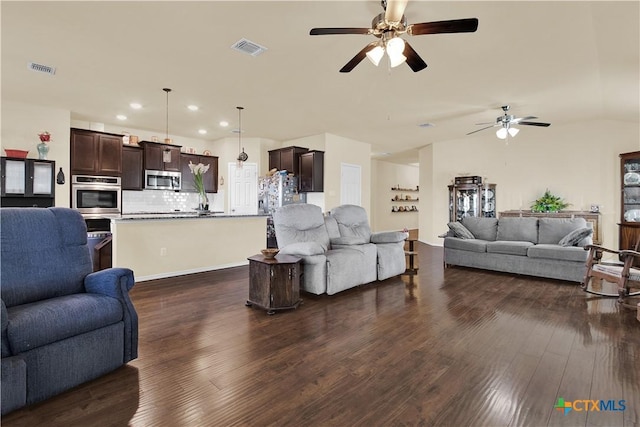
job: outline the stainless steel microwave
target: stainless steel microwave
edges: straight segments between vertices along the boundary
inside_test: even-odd
[[[177,191],[181,189],[181,172],[150,170],[145,170],[145,189],[173,190]]]

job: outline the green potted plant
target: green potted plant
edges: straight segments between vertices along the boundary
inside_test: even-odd
[[[566,202],[561,198],[550,193],[551,192],[547,189],[544,194],[531,205],[531,210],[534,212],[557,212],[571,205]]]

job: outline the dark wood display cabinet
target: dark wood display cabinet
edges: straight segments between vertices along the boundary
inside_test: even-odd
[[[299,192],[323,192],[324,160],[324,152],[322,151],[313,150],[299,155]]]
[[[494,218],[497,216],[496,203],[496,184],[482,183],[479,177],[456,177],[454,184],[448,186],[449,192],[449,221],[459,221],[466,217],[487,217]]]
[[[298,177],[299,172],[299,156],[304,153],[309,152],[308,148],[293,146],[291,146],[269,151],[269,169],[285,170],[292,173]]]
[[[633,152],[620,154],[621,161],[620,166],[621,200],[621,217],[619,225],[619,250],[631,249],[635,249],[640,241],[640,151]],[[635,265],[640,267],[640,261],[636,260]]]
[[[193,175],[189,167],[189,162],[196,164],[201,163],[205,165],[210,165],[209,169],[203,176],[203,181],[206,192],[217,193],[218,185],[218,157],[193,154],[180,153],[182,177],[181,191],[192,192],[196,192],[193,180]]]
[[[147,141],[141,141],[140,143],[144,150],[144,169],[147,170],[181,172],[180,155],[181,146]]]
[[[0,163],[1,187],[1,205],[5,207],[51,207],[55,205],[55,162],[46,160],[2,157]]]
[[[289,255],[278,255],[274,258],[267,258],[261,254],[248,257],[249,263],[249,297],[245,305],[250,307],[254,305],[267,310],[267,314],[272,315],[278,310],[295,309],[301,303],[300,294],[300,283],[302,272],[301,258]]]
[[[121,176],[122,170],[122,148],[123,140],[122,135],[112,134],[81,129],[71,128],[70,145],[71,175],[78,175]]]
[[[142,147],[136,146],[129,146],[125,145],[122,149],[122,178],[121,182],[122,190],[143,190],[144,186],[143,153]]]

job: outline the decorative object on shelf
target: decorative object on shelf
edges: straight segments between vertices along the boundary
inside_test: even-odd
[[[196,210],[199,212],[207,212],[209,209],[209,204],[208,197],[206,193],[203,180],[203,175],[210,169],[210,164],[205,165],[201,163],[193,164],[190,160],[189,167],[193,176],[194,186],[198,193],[198,206]]]
[[[50,138],[51,136],[49,132],[46,131],[37,135],[39,136],[41,142],[37,145],[38,157],[41,160],[46,160],[48,155],[49,149],[48,143],[50,142]]]
[[[169,144],[173,143],[171,138],[169,138],[169,93],[173,90],[169,88],[162,88],[164,89],[162,90],[166,92],[166,136],[164,140],[165,143]]]
[[[16,158],[26,158],[28,154],[28,150],[8,149],[3,149],[6,153],[7,157]]]
[[[262,249],[261,252],[265,258],[271,259],[275,257],[279,252],[279,249],[277,248],[269,248],[267,249]]]
[[[245,152],[243,147],[241,145],[241,136],[242,130],[241,117],[241,113],[244,108],[245,107],[237,106],[239,119],[237,132],[238,134],[239,154],[237,158],[237,167],[242,168],[244,162],[248,160],[248,156]]]
[[[65,183],[65,175],[62,169],[62,167],[60,167],[58,174],[57,172],[56,180],[57,184],[59,184],[61,185]]]
[[[534,212],[558,212],[567,207],[571,205],[566,202],[561,198],[557,196],[552,195],[548,189],[547,189],[544,194],[531,205],[531,210]]]

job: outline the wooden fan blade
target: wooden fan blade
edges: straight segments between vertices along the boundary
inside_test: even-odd
[[[475,32],[478,26],[478,18],[468,18],[467,19],[449,20],[414,24],[407,26],[407,32],[412,35],[436,34],[443,33],[452,33]]]
[[[488,129],[495,126],[496,125],[491,125],[493,126],[488,126],[471,132],[466,134],[466,135],[470,135],[477,132]]]
[[[359,52],[346,64],[340,69],[340,72],[345,73],[350,72],[356,66],[366,57],[366,53],[373,49],[378,43],[377,41],[369,44]]]
[[[406,60],[407,65],[415,72],[421,71],[423,69],[427,67],[427,65],[425,62],[411,46],[405,40],[405,46],[403,54],[407,59]]]
[[[407,4],[408,0],[388,0],[386,5],[385,20],[388,22],[400,22],[404,14]]]
[[[334,35],[349,34],[368,35],[373,31],[369,28],[314,28],[310,30],[310,35]]]
[[[549,127],[550,125],[550,123],[535,122],[524,121],[522,121],[516,124],[521,125],[527,125],[543,127]]]
[[[511,123],[519,123],[523,121],[534,120],[532,119],[536,119],[539,117],[531,116],[527,116],[525,117],[520,118],[516,118],[512,120],[511,119]]]

